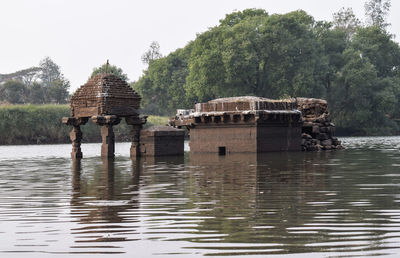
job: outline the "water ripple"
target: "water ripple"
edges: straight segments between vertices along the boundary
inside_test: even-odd
[[[9,148],[10,154],[0,155],[0,235],[5,241],[0,241],[0,255],[15,255],[21,257],[38,254],[74,256],[78,254],[117,254],[124,256],[148,257],[157,255],[166,256],[194,257],[207,255],[219,256],[280,255],[327,257],[332,256],[395,256],[400,254],[400,180],[399,163],[400,137],[343,138],[347,150],[315,153],[270,153],[259,155],[243,154],[222,156],[210,155],[190,155],[180,158],[151,158],[132,161],[127,157],[119,156],[114,160],[102,160],[96,156],[100,145],[92,145],[96,152],[90,153],[80,162],[71,162],[68,156],[70,146],[56,146],[60,151],[47,147],[25,147],[24,151],[15,146]]]

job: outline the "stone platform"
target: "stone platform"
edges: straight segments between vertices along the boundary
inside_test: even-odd
[[[187,114],[183,111],[174,118],[170,120],[170,124],[176,127],[186,127],[190,132],[190,146],[191,152],[198,153],[217,153],[222,154],[240,152],[255,152],[282,151],[296,151],[301,150],[301,113],[297,108],[297,103],[295,99],[282,101],[256,97],[247,96],[240,97],[216,99],[205,103],[197,103],[192,111]]]

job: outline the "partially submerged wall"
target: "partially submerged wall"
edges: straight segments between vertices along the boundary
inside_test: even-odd
[[[166,126],[154,126],[140,131],[140,152],[142,156],[159,156],[180,155],[184,155],[184,130],[178,129],[172,127]]]
[[[171,125],[178,127],[184,126],[190,130],[190,146],[191,152],[198,153],[232,153],[280,151],[297,151],[301,150],[301,112],[297,110],[297,103],[295,99],[283,100],[274,100],[250,96],[215,99],[205,103],[197,103],[192,111],[179,110],[176,116],[170,122]]]
[[[342,149],[341,143],[335,136],[335,126],[332,122],[329,114],[327,101],[322,99],[306,98],[295,98],[283,100],[274,100],[250,96],[216,99],[205,103],[198,103],[192,110],[178,110],[177,115],[169,121],[170,125],[177,127],[186,127],[190,132],[190,146],[192,152],[218,152],[222,149],[227,152],[257,152],[298,150],[309,151]]]

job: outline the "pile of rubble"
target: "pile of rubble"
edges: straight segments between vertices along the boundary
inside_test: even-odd
[[[303,126],[302,127],[302,150],[307,151],[329,150],[334,149],[343,149],[340,141],[334,136],[335,132],[335,125],[331,121],[330,115],[328,111],[327,101],[321,99],[307,98],[297,98],[298,108],[302,113]]]

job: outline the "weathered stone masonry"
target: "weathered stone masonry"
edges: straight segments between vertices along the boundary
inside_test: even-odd
[[[335,136],[335,125],[332,123],[329,111],[328,110],[328,105],[327,101],[322,99],[306,98],[297,98],[298,108],[302,113],[303,126],[302,127],[302,150],[307,151],[329,150],[334,149],[341,149],[343,148],[340,141]]]
[[[216,99],[205,103],[197,103],[193,111],[183,111],[170,121],[170,124],[177,127],[187,127],[190,131],[190,150],[194,153],[220,153],[220,154],[240,152],[295,151],[301,149],[301,112],[297,110],[297,104],[295,99],[281,101],[263,98],[246,96],[247,97],[240,97]]]
[[[334,136],[335,127],[330,118],[326,101],[321,99],[305,98],[300,98],[281,100],[274,100],[249,96],[243,97],[226,98],[213,100],[206,103],[198,103],[192,110],[177,110],[177,115],[170,120],[170,124],[177,127],[186,127],[190,132],[190,144],[191,152],[218,152],[222,153],[229,152],[260,152],[293,150],[314,151],[321,150],[342,149],[341,142]]]
[[[80,126],[85,124],[89,118],[95,123],[101,127],[102,142],[101,153],[101,157],[113,157],[115,150],[115,138],[112,126],[117,125],[124,117],[128,125],[132,125],[132,133],[131,158],[140,155],[139,146],[139,138],[140,130],[146,121],[146,117],[139,116],[138,110],[140,106],[140,96],[123,80],[112,74],[98,74],[89,79],[87,83],[80,87],[73,95],[70,102],[71,112],[71,117],[63,117],[63,124],[74,126],[70,135],[72,146],[71,158],[82,158],[82,153],[80,148],[82,137]]]

